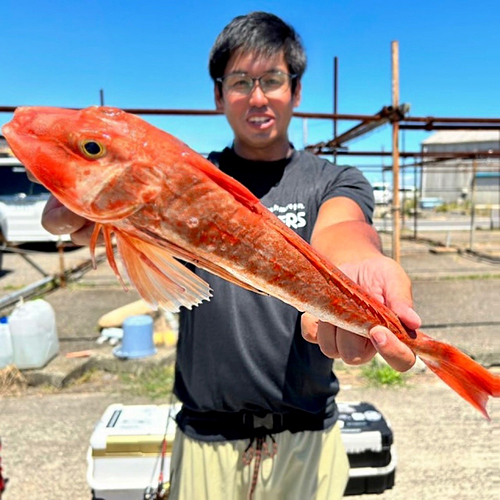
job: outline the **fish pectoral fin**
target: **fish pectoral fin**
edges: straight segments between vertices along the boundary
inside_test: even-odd
[[[119,230],[115,230],[118,250],[124,264],[128,277],[143,299],[155,310],[159,307],[174,312],[178,312],[181,305],[187,308],[198,305],[204,300],[209,300],[212,295],[208,284],[192,272],[186,266],[174,259],[169,251],[129,235]]]

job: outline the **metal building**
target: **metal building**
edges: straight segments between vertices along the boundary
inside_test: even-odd
[[[487,205],[495,205],[499,204],[500,188],[500,162],[498,158],[488,157],[488,152],[500,150],[500,130],[456,130],[452,131],[440,130],[422,142],[422,153],[446,152],[461,153],[477,153],[476,158],[433,159],[426,159],[423,163],[421,181],[422,198],[439,198],[448,203],[470,201],[474,178],[475,184],[475,203]]]

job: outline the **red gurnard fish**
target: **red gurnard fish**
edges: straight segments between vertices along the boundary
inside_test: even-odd
[[[209,286],[176,259],[190,262],[244,288],[276,297],[300,311],[306,311],[325,321],[366,337],[373,326],[384,325],[417,355],[447,384],[488,418],[486,404],[489,396],[500,397],[500,379],[454,347],[434,340],[420,331],[408,331],[391,310],[370,296],[271,213],[250,191],[171,135],[154,127],[138,117],[110,107],[93,107],[78,111],[58,108],[23,107],[16,110],[13,120],[3,127],[3,132],[14,153],[31,173],[65,205],[74,212],[97,223],[90,246],[93,256],[99,232],[103,232],[109,263],[120,278],[113,254],[112,235],[116,237],[117,247],[130,280],[149,305],[176,311],[180,306],[191,307],[211,297]]]

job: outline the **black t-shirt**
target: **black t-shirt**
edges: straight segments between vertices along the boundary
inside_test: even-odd
[[[177,350],[175,392],[186,408],[199,412],[217,411],[222,412],[262,412],[287,413],[297,410],[314,414],[325,414],[325,426],[333,424],[336,418],[335,396],[339,389],[338,381],[332,370],[332,361],[322,354],[318,346],[303,340],[300,329],[300,312],[275,298],[260,295],[243,289],[200,269],[195,272],[210,284],[214,294],[210,301],[190,310],[181,308],[179,340]],[[327,200],[339,196],[348,197],[359,205],[370,223],[374,204],[371,186],[358,169],[347,166],[338,166],[307,152],[294,151],[291,158],[272,162],[255,162],[238,157],[232,149],[227,148],[221,153],[212,153],[209,157],[221,170],[235,178],[259,197],[264,205],[304,239],[309,242],[320,206]],[[202,436],[191,427],[183,430],[192,437],[205,440],[223,440],[223,436]]]

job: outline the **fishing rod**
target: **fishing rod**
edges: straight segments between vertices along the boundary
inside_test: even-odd
[[[170,483],[164,484],[164,468],[168,441],[167,437],[169,421],[172,417],[173,399],[173,393],[172,391],[170,402],[163,438],[161,445],[161,451],[159,457],[160,463],[158,479],[156,488],[148,486],[144,492],[143,496],[143,500],[160,500],[167,499],[169,495]]]

